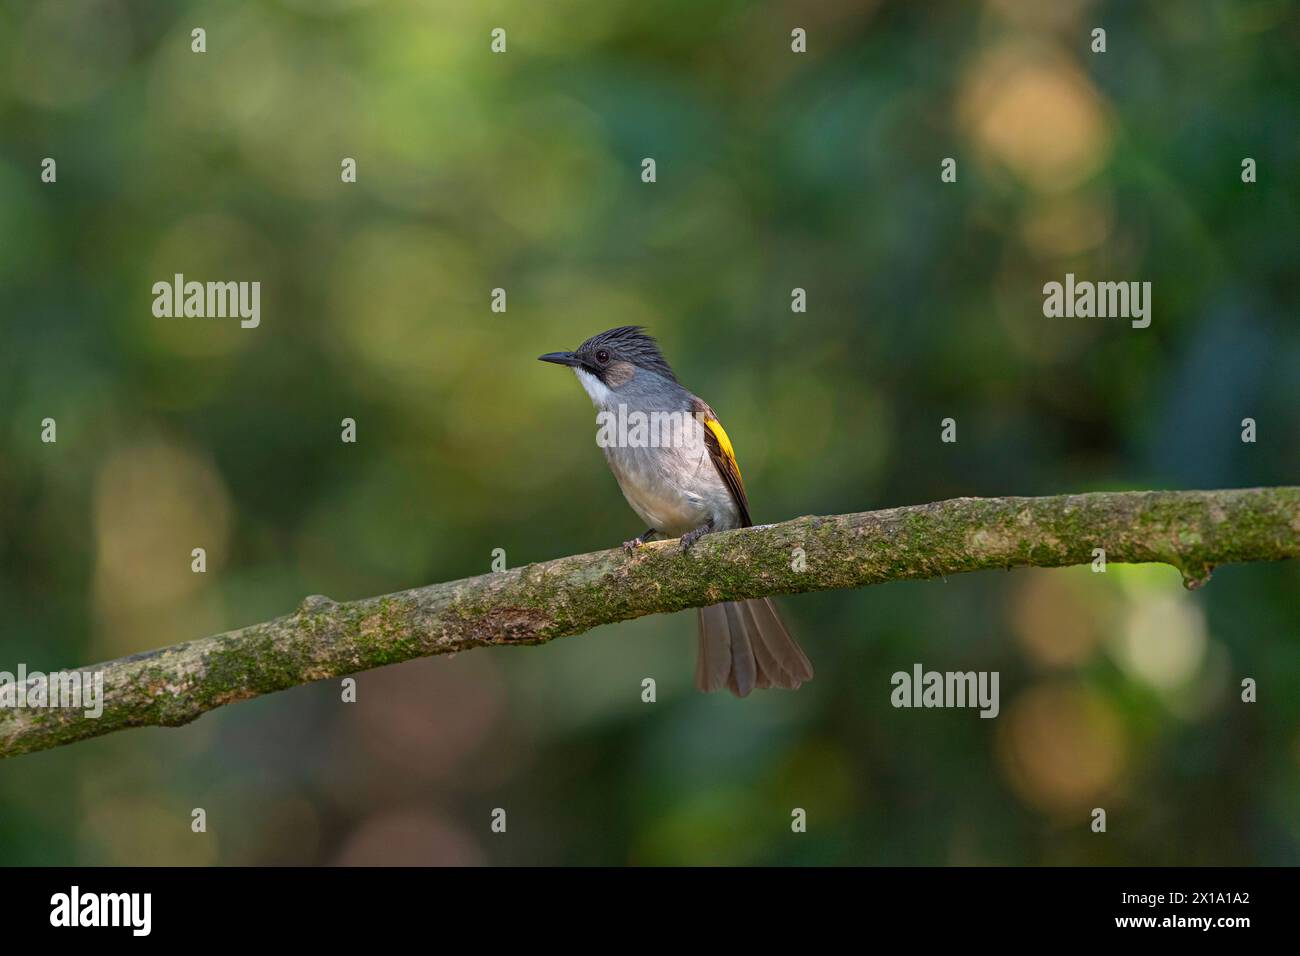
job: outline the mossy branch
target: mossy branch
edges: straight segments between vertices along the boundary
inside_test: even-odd
[[[704,537],[685,555],[674,542],[652,542],[630,555],[620,549],[567,557],[496,573],[345,603],[313,595],[289,616],[80,670],[104,672],[103,713],[88,719],[80,709],[0,709],[0,757],[33,752],[135,726],[180,726],[224,704],[414,658],[489,646],[538,644],[613,622],[734,599],[861,586],[899,579],[930,578],[991,568],[1052,567],[1092,563],[1100,547],[1109,563],[1164,562],[1181,570],[1187,587],[1201,586],[1217,564],[1300,558],[1300,486],[1236,490],[1103,493],[1033,498],[960,499],[858,514],[805,518]]]

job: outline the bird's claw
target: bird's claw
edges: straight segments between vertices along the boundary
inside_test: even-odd
[[[709,533],[712,529],[707,525],[689,532],[681,536],[680,543],[680,549],[683,553],[688,551],[701,537]]]
[[[626,553],[631,554],[637,549],[648,542],[651,536],[657,533],[655,529],[651,528],[645,531],[640,535],[630,540],[623,542],[623,547]]]

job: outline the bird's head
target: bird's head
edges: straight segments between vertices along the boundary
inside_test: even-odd
[[[642,373],[649,373],[675,382],[676,378],[654,339],[639,326],[621,326],[592,336],[573,352],[553,352],[540,356],[539,360],[572,367],[587,391],[598,404],[603,404],[603,398],[610,392],[617,392],[629,386]]]

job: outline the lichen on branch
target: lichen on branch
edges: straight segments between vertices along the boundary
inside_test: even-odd
[[[1046,497],[968,498],[863,513],[803,518],[706,536],[685,554],[672,541],[649,543],[630,555],[619,549],[568,557],[452,582],[344,603],[312,595],[287,617],[86,668],[104,674],[103,713],[94,719],[77,709],[0,709],[0,757],[29,753],[137,726],[180,726],[224,704],[410,659],[488,646],[538,644],[612,622],[736,599],[871,585],[893,580],[931,578],[991,568],[1052,567],[1093,563],[1100,548],[1109,563],[1164,562],[1179,569],[1188,588],[1203,585],[1218,564],[1300,558],[1300,486],[1213,491],[1115,492]]]

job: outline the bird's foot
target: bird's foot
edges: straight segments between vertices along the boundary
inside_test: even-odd
[[[692,546],[703,536],[713,531],[713,525],[709,523],[693,530],[681,536],[680,541],[680,548],[683,553],[689,551]]]
[[[655,534],[655,529],[647,529],[644,533],[632,539],[623,542],[623,548],[628,554],[632,554],[635,550],[647,543],[651,535]]]

